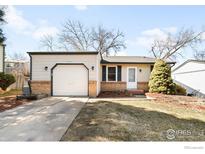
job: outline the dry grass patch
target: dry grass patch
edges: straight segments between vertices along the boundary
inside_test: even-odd
[[[205,141],[205,134],[202,134],[205,128],[205,110],[194,110],[190,108],[185,108],[181,106],[173,105],[169,103],[162,103],[154,101],[150,101],[145,99],[137,99],[129,101],[128,100],[118,101],[100,101],[86,104],[65,134],[62,139],[64,141]],[[175,135],[175,138],[171,140],[167,138],[167,130],[171,129],[178,131],[183,130],[192,132],[189,134],[183,134]]]
[[[0,94],[0,97],[12,96],[21,95],[22,94],[22,90],[20,89],[14,89],[10,90],[2,94]]]

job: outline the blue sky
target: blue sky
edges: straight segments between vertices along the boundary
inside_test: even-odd
[[[101,24],[108,29],[115,29],[119,28],[125,35],[125,37],[127,48],[119,53],[119,55],[137,55],[150,56],[149,52],[149,43],[156,37],[162,37],[167,32],[176,33],[176,31],[183,27],[192,27],[198,31],[205,23],[204,18],[205,10],[205,6],[8,6],[7,18],[8,24],[4,25],[4,31],[8,39],[6,43],[7,44],[6,51],[8,56],[12,56],[13,53],[25,53],[28,51],[33,51],[40,50],[39,43],[41,35],[47,33],[55,36],[61,29],[62,24],[68,19],[81,21],[88,26],[96,26]],[[192,57],[192,51],[186,50],[184,59]]]

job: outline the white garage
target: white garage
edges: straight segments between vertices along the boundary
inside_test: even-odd
[[[51,91],[53,96],[88,96],[88,69],[84,64],[78,63],[57,63],[51,70],[51,81],[52,87]]]
[[[205,97],[205,85],[204,87],[205,79],[205,61],[195,60],[188,60],[182,64],[172,71],[172,76],[176,83],[177,83],[186,88],[188,94],[192,94],[201,97]]]

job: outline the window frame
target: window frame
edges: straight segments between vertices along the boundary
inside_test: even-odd
[[[101,81],[106,82],[107,82],[107,66],[106,65],[102,65],[102,74],[101,79],[102,77]],[[105,81],[104,78],[103,67],[105,67]]]
[[[117,74],[118,71],[117,66],[107,66],[106,69],[106,82],[118,82],[117,78],[118,80],[118,72]],[[115,80],[113,81],[109,81],[108,78],[108,74],[109,72],[108,71],[109,67],[114,67],[115,69]]]

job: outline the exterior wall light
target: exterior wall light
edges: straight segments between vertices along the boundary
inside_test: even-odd
[[[48,66],[45,66],[44,69],[46,72],[48,70]]]
[[[94,70],[94,66],[92,66],[91,69]]]

